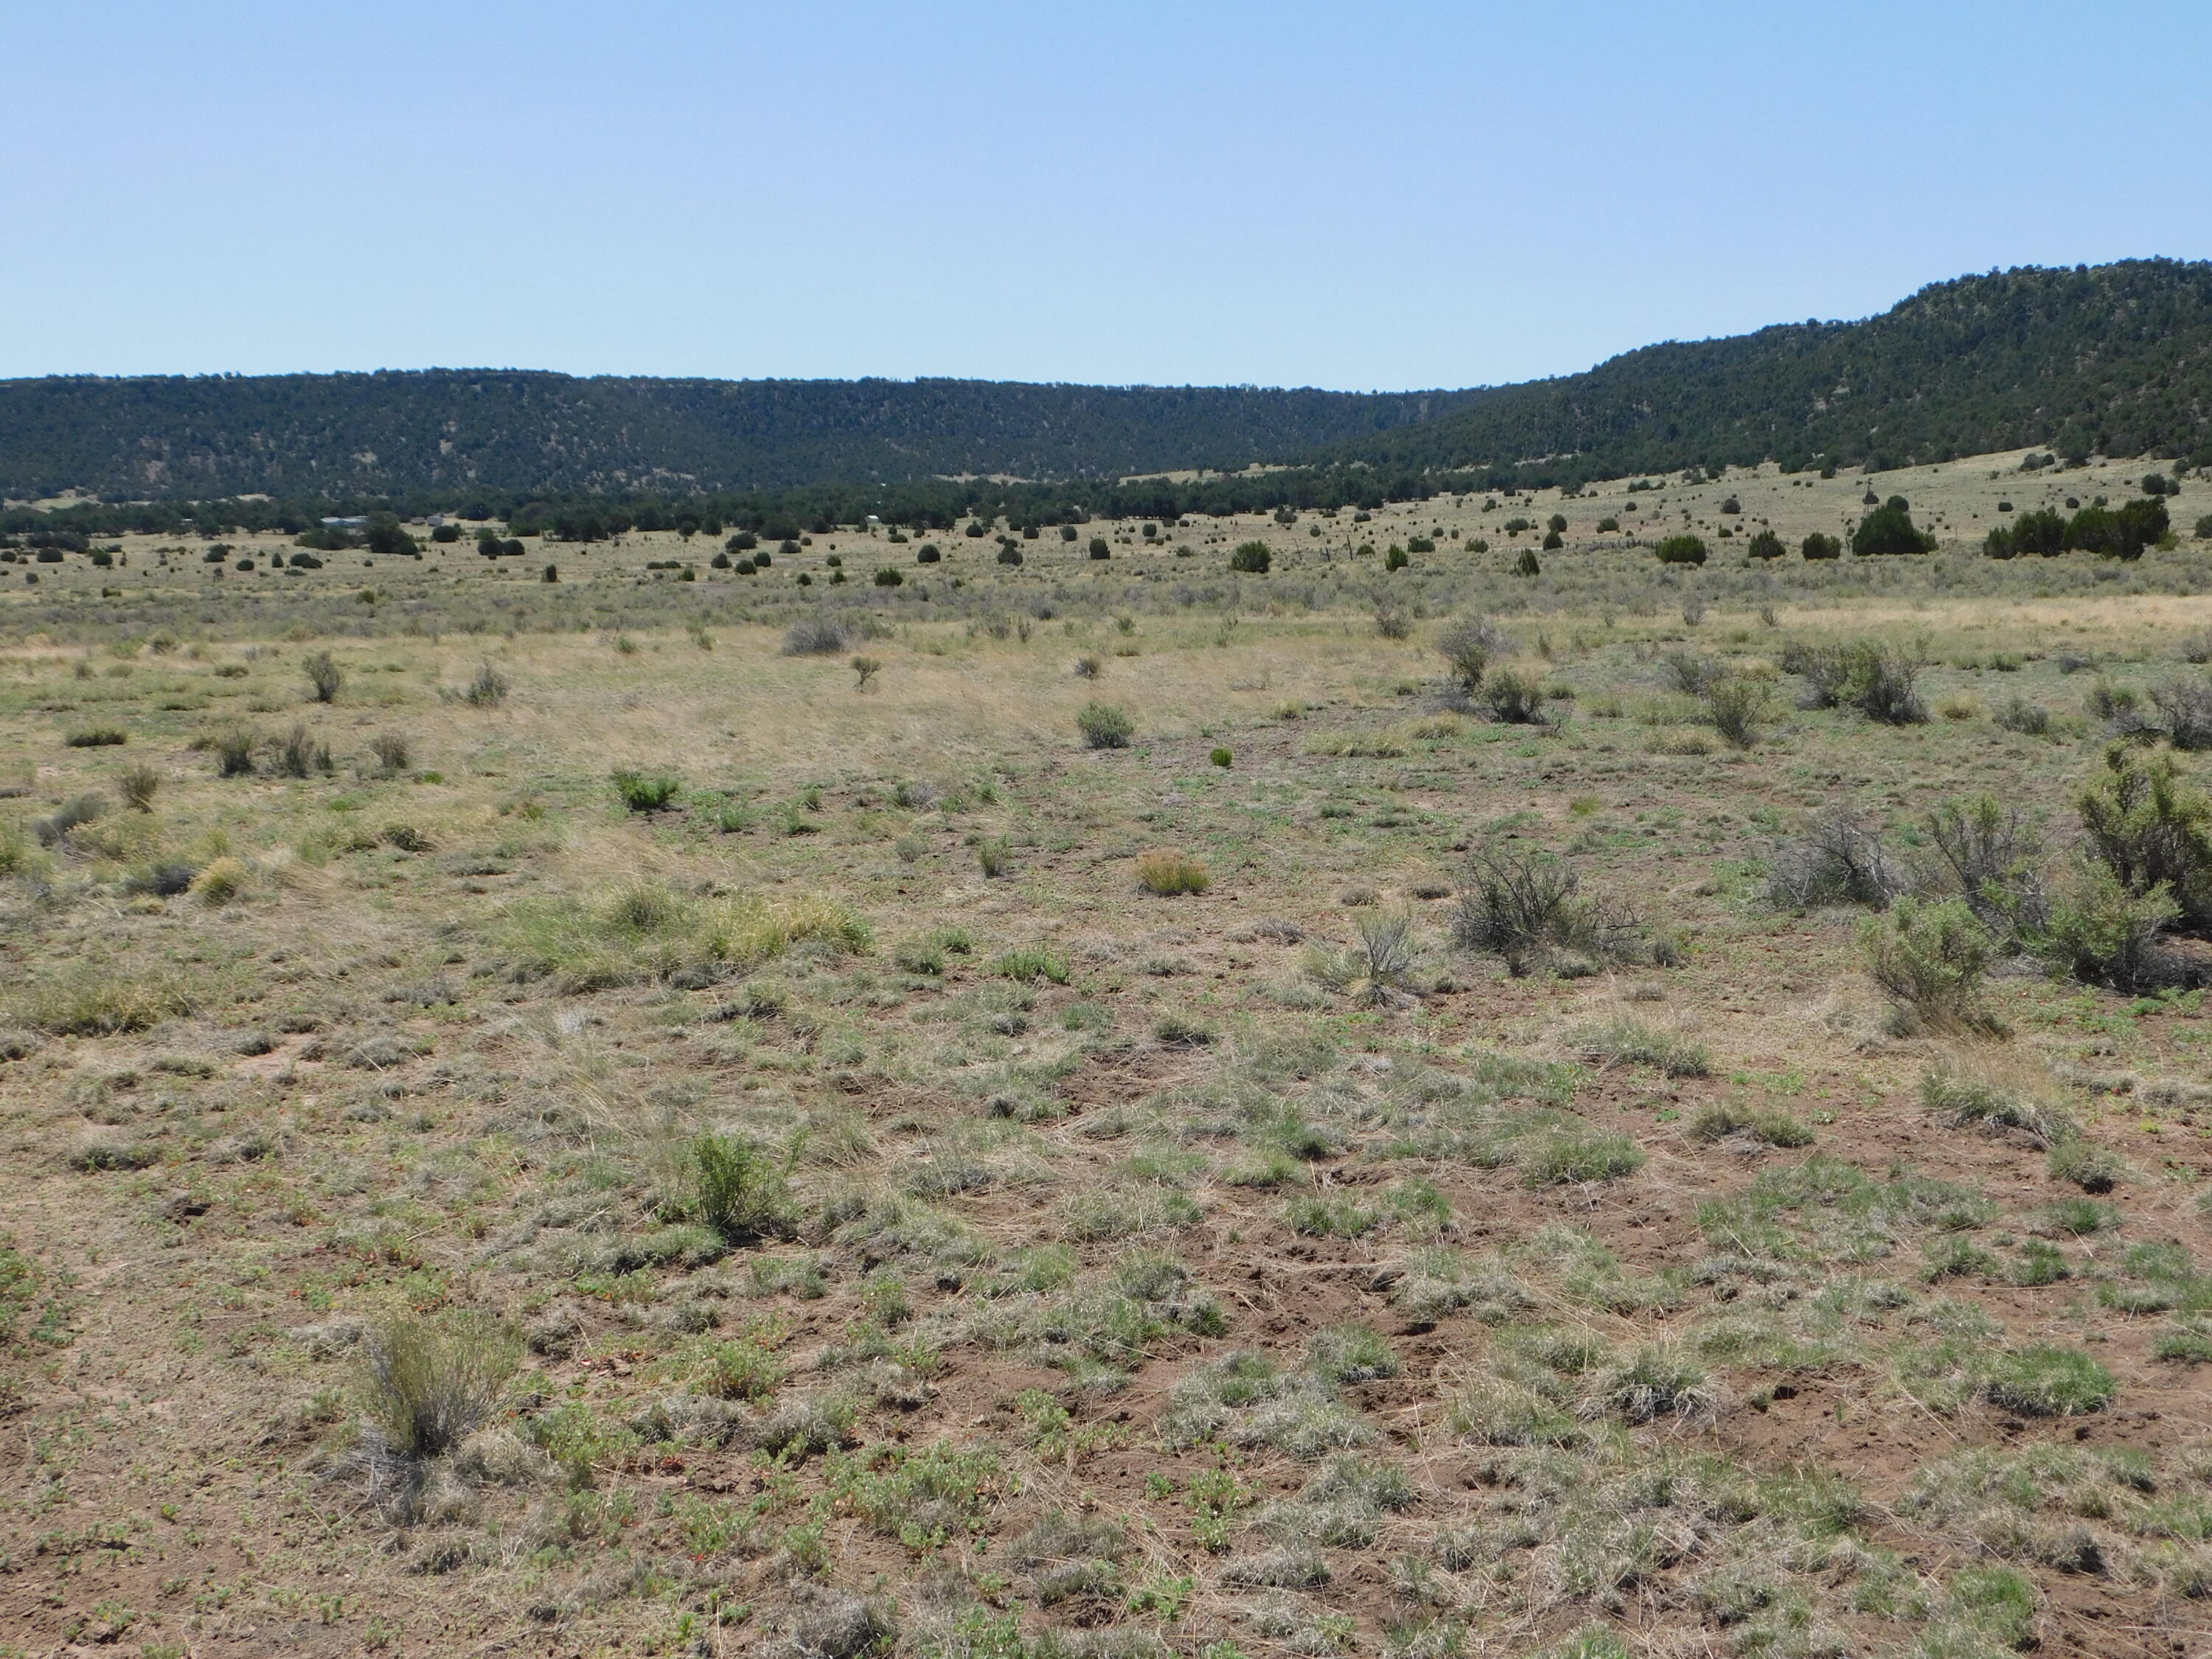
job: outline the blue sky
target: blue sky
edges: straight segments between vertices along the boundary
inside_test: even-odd
[[[1924,283],[1998,265],[2212,255],[2212,194],[2201,183],[2212,9],[2200,5],[1543,3],[988,5],[612,3],[122,3],[12,0],[0,13],[9,94],[0,129],[0,375],[491,366],[708,376],[973,375],[1008,379],[1398,388],[1496,382],[1575,370],[1636,344],[1881,310]]]

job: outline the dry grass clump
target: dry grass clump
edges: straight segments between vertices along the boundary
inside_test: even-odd
[[[1331,1452],[1373,1444],[1377,1433],[1353,1408],[1337,1397],[1334,1386],[1316,1371],[1283,1370],[1275,1361],[1256,1352],[1237,1349],[1208,1363],[1177,1384],[1158,1425],[1163,1442],[1178,1449],[1213,1438],[1239,1448],[1269,1447],[1297,1462],[1312,1462]]]
[[[406,732],[386,731],[375,735],[370,741],[370,750],[379,771],[388,777],[405,771],[411,763],[413,750],[412,740]]]
[[[33,821],[31,828],[40,845],[50,848],[61,844],[73,831],[101,819],[109,810],[106,798],[95,792],[88,792],[73,797],[61,805],[52,813]]]
[[[1922,1103],[1952,1126],[2021,1131],[2045,1146],[2071,1139],[2080,1132],[2075,1118],[2063,1107],[2050,1103],[2017,1078],[1995,1076],[1986,1066],[1971,1066],[1963,1059],[1941,1060],[1923,1069],[1918,1085]]]
[[[1212,881],[1205,866],[1179,853],[1152,850],[1139,856],[1134,867],[1137,884],[1146,891],[1158,896],[1169,896],[1205,893]]]
[[[191,884],[191,891],[204,903],[212,907],[224,905],[244,895],[252,884],[253,872],[243,860],[227,855],[213,860],[200,871]]]
[[[699,900],[650,882],[633,882],[593,907],[573,899],[521,900],[509,906],[495,929],[509,977],[523,984],[545,980],[568,995],[645,981],[664,981],[684,988],[702,988],[769,961],[808,941],[834,953],[863,955],[873,950],[873,929],[842,902],[820,895],[799,894],[773,902],[752,893]]]
[[[151,812],[161,781],[161,774],[151,766],[141,763],[128,769],[118,778],[118,788],[127,806],[140,812]]]
[[[1693,1139],[1711,1143],[1741,1137],[1764,1146],[1790,1149],[1812,1144],[1813,1132],[1794,1115],[1780,1109],[1754,1109],[1728,1103],[1718,1103],[1701,1109],[1690,1121],[1687,1130]]]
[[[1626,1014],[1606,1021],[1581,1025],[1569,1034],[1568,1043],[1586,1061],[1601,1066],[1627,1065],[1648,1066],[1669,1078],[1705,1077],[1711,1068],[1706,1047],[1688,1037],[1664,1030]]]
[[[1372,1006],[1383,1006],[1406,998],[1419,951],[1412,915],[1401,910],[1368,909],[1374,898],[1370,894],[1359,902],[1362,912],[1353,919],[1358,944],[1346,951],[1314,950],[1308,951],[1305,966],[1310,976],[1332,990],[1351,993],[1358,1001]]]
[[[185,978],[162,971],[128,973],[85,963],[33,984],[20,1006],[22,1023],[36,1030],[63,1036],[111,1036],[144,1030],[167,1019],[192,1013],[199,1000]]]

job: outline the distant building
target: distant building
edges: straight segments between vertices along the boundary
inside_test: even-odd
[[[349,517],[324,517],[320,522],[325,527],[355,527],[363,526],[368,521],[366,514]]]

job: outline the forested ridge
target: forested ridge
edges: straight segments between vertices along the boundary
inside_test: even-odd
[[[1858,322],[1784,324],[1739,337],[1655,345],[1620,356],[1584,374],[1507,387],[1419,425],[1343,442],[1329,459],[1420,470],[1536,463],[1593,477],[1774,459],[1794,469],[1825,460],[1881,469],[2038,444],[2066,454],[2195,454],[2212,447],[2212,263],[2146,259],[2082,269],[2019,269],[1930,285],[1883,314]]]
[[[1011,491],[1031,505],[1170,513],[1231,500],[1315,505],[1474,484],[1536,484],[1727,465],[1893,466],[2033,445],[2069,455],[2160,453],[2212,462],[2212,264],[2154,259],[2080,269],[2019,269],[1935,284],[1871,319],[1782,325],[1742,337],[1648,346],[1576,375],[1503,387],[1392,395],[1234,387],[1112,387],[960,380],[726,381],[451,369],[318,375],[37,379],[0,381],[0,493],[21,500],[83,490],[112,502],[206,501],[262,494],[295,503],[386,503],[428,509],[546,501],[782,498],[803,518],[889,494],[949,511],[1008,491],[935,480],[994,476],[1036,481]],[[1291,463],[1291,471],[1116,489],[1117,476],[1200,467],[1235,471],[1258,462]]]
[[[1115,387],[951,380],[725,380],[568,376],[552,373],[438,370],[314,375],[125,378],[63,377],[0,382],[0,491],[22,500],[78,489],[115,498],[270,495],[322,498],[444,491],[561,495],[643,491],[671,495],[971,475],[1082,479],[1193,466],[1240,468],[1434,415],[1454,394],[1370,394],[1240,387]]]

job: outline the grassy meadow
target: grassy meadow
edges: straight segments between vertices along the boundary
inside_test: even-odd
[[[2193,477],[2172,504],[2179,543],[2134,562],[1978,556],[2001,511],[2124,495],[2154,462],[2023,474],[2014,454],[1867,478],[1775,475],[1243,522],[1098,525],[1030,540],[844,526],[742,576],[672,533],[480,560],[468,544],[272,571],[275,540],[225,550],[125,538],[113,562],[0,567],[0,1654],[1041,1656],[2181,1654],[2205,1650],[2212,1581],[2212,1090],[2199,924],[2212,899],[2212,810],[2193,793],[2212,735],[2212,545],[2188,534],[2212,499]],[[1857,517],[1870,483],[1942,538],[1929,556],[1805,562],[1797,540]],[[1710,539],[1702,569],[1660,567],[1643,542],[1690,526]],[[1512,574],[1554,511],[1570,526],[1533,577]],[[2092,854],[2148,847],[2165,885]],[[1742,538],[1770,523],[1790,552],[1755,566]],[[1232,574],[1230,550],[1259,537],[1273,568]]]

